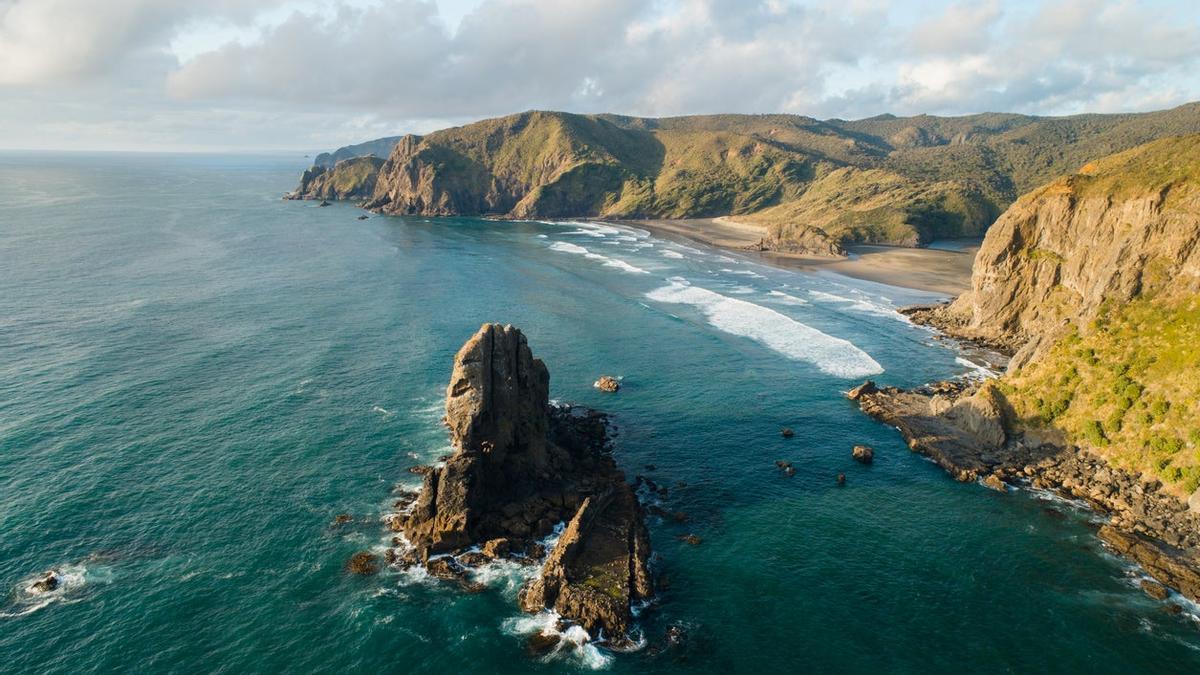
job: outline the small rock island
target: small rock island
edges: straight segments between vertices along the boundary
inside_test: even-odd
[[[456,356],[447,395],[445,422],[450,431],[454,451],[441,466],[425,467],[422,490],[397,503],[402,509],[391,521],[392,529],[401,533],[387,559],[401,566],[422,565],[436,576],[465,582],[466,568],[501,556],[536,565],[544,554],[538,542],[566,523],[538,576],[520,591],[520,608],[531,613],[550,608],[616,647],[625,646],[632,618],[631,605],[651,598],[653,588],[649,567],[650,543],[640,503],[612,457],[606,414],[590,410],[549,405],[549,373],[543,361],[534,358],[523,332],[509,325],[485,324],[465,343]]]

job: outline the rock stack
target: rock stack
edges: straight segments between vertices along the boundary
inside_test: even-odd
[[[514,327],[486,323],[458,352],[447,393],[445,424],[449,427],[454,451],[443,465],[424,472],[424,485],[410,511],[392,522],[413,547],[411,555],[398,561],[430,567],[430,558],[445,568],[445,553],[462,563],[472,547],[530,560],[538,539],[550,535],[558,523],[568,522],[539,575],[521,593],[521,607],[528,612],[550,608],[596,635],[601,633],[613,642],[623,642],[631,621],[631,604],[649,598],[653,591],[647,564],[650,549],[641,506],[609,453],[606,415],[592,411],[549,407],[549,374],[543,362],[534,358],[522,332]]]

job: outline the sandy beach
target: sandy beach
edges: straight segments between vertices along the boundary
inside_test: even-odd
[[[964,242],[954,250],[873,245],[854,245],[847,247],[849,258],[830,258],[756,250],[766,231],[764,227],[723,217],[702,219],[646,220],[624,221],[628,224],[646,229],[666,237],[679,237],[718,247],[737,250],[743,254],[757,256],[765,263],[795,269],[811,271],[826,270],[863,280],[955,296],[969,289],[972,265],[979,241]]]

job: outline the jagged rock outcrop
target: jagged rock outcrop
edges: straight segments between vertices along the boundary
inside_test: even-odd
[[[632,619],[630,605],[652,596],[648,565],[650,544],[640,505],[609,452],[606,416],[597,412],[548,406],[549,376],[546,366],[533,356],[523,333],[510,325],[486,324],[458,351],[447,392],[445,421],[455,450],[443,465],[425,472],[423,488],[408,513],[393,520],[393,528],[402,532],[414,550],[411,559],[436,565],[441,576],[463,578],[468,548],[481,546],[471,557],[527,556],[537,547],[533,540],[550,535],[558,523],[569,521],[538,579],[522,594],[521,606],[531,612],[552,607],[564,617],[616,642],[623,640]]]
[[[328,169],[321,165],[315,165],[303,173],[296,191],[287,195],[287,199],[362,200],[371,198],[374,194],[380,170],[384,163],[383,159],[373,156],[365,156],[342,160]]]
[[[846,256],[846,252],[840,242],[819,227],[790,221],[782,224],[772,225],[768,230],[768,236],[760,243],[759,250],[805,255],[840,258]]]

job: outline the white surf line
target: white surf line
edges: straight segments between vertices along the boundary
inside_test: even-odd
[[[580,255],[586,258],[598,261],[606,266],[615,268],[629,273],[640,274],[648,274],[648,271],[630,264],[626,261],[595,253],[584,247],[567,242],[555,242],[548,247],[552,250],[565,253]]]
[[[706,289],[693,286],[685,279],[677,277],[669,280],[669,285],[654,290],[646,294],[647,299],[668,304],[682,304],[696,307],[712,326],[724,332],[752,339],[789,358],[810,363],[826,373],[841,378],[859,378],[882,373],[884,369],[868,354],[849,341],[826,334],[776,311],[741,299],[728,297]]]

